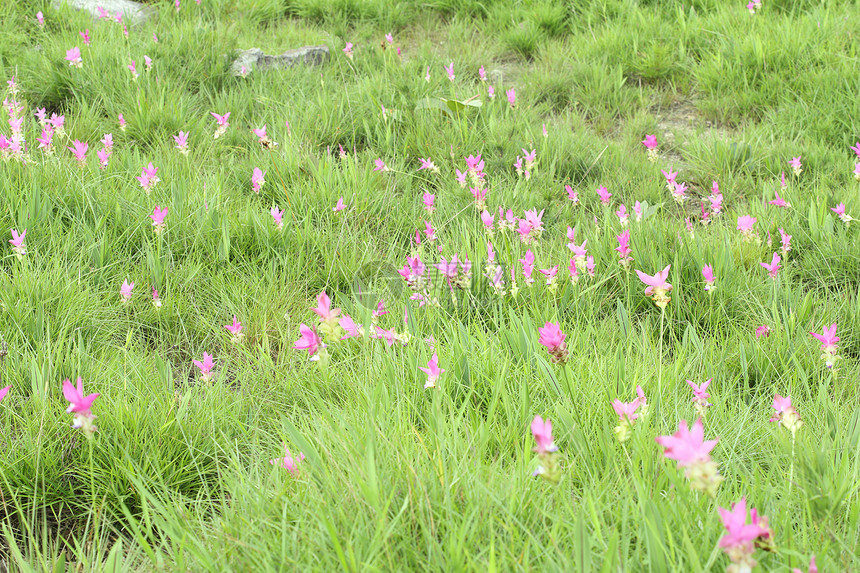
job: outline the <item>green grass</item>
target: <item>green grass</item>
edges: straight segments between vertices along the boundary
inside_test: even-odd
[[[219,0],[154,2],[157,18],[124,34],[121,26],[45,2],[9,1],[0,4],[0,80],[16,79],[24,105],[28,160],[0,163],[0,231],[27,229],[27,256],[0,248],[0,333],[9,353],[0,362],[1,386],[13,386],[0,405],[0,557],[11,571],[723,571],[730,563],[717,544],[724,531],[717,510],[744,497],[771,521],[776,552],[756,552],[760,571],[791,571],[816,555],[821,571],[860,570],[860,225],[842,223],[830,209],[840,203],[860,219],[860,185],[852,174],[860,126],[856,2],[767,0],[753,17],[740,1],[591,0],[587,2],[471,0]],[[489,209],[545,210],[543,236],[529,247],[508,231],[491,239],[505,271],[532,249],[539,269],[560,265],[558,291],[536,284],[500,298],[483,277],[487,238],[471,195],[454,180],[468,155],[481,153],[486,163]],[[420,198],[434,192],[438,211],[431,216],[445,255],[469,255],[474,285],[454,302],[442,288],[439,307],[419,307],[396,272],[415,251],[411,238],[427,217]],[[714,500],[696,493],[654,440],[696,417],[686,379],[700,382],[713,377],[705,437],[721,439],[712,453],[725,479]],[[324,289],[343,311],[368,327],[377,295],[391,311],[378,324],[402,333],[406,311],[411,341],[405,348],[366,338],[329,344],[327,365],[292,349],[301,323],[316,324],[315,297]],[[639,200],[656,208],[645,220],[629,222],[635,268],[651,273],[671,264],[672,299],[662,320],[637,277],[617,264],[618,205]],[[253,46],[276,54],[307,43],[329,45],[332,57],[323,67],[231,76],[229,54]],[[528,426],[536,414],[552,420],[564,472],[557,487],[530,475],[537,463]],[[93,407],[99,431],[90,440],[72,427],[60,382],[80,376],[87,392],[101,393]],[[641,384],[651,405],[624,445],[617,442],[612,400],[630,401]],[[567,278],[567,226],[595,259],[596,276],[573,285]],[[53,157],[35,149],[40,130],[31,113],[42,107],[67,119]],[[769,421],[774,393],[791,396],[805,424],[795,437]],[[571,353],[567,365],[551,364],[536,328],[559,321]],[[811,332],[838,322],[839,369],[827,371]],[[779,248],[779,227],[794,237],[776,282],[758,265]],[[451,114],[415,106],[427,97],[466,100],[475,96],[482,105]],[[715,179],[725,196],[724,213],[705,227],[698,216]],[[673,203],[659,171],[671,167],[690,185],[685,206]],[[444,373],[435,389],[423,389],[431,335]],[[522,149],[537,149],[538,164],[527,182],[512,167]],[[284,449],[307,456],[296,475],[268,463]],[[215,381],[203,384],[193,364],[205,351],[216,356]],[[744,242],[734,225],[746,213],[756,217],[760,242]],[[113,133],[115,145],[108,169],[100,170],[95,154],[104,133]],[[151,161],[161,180],[148,197],[135,179]],[[75,139],[90,143],[87,166],[80,169],[65,147]],[[169,207],[165,232],[154,235],[149,217],[156,205]],[[650,164],[640,142],[647,133],[658,135],[659,160]],[[235,314],[246,327],[243,343],[232,343],[225,328]],[[229,111],[231,128],[215,141],[212,113]],[[786,170],[788,210],[769,206]],[[250,130],[265,125],[278,147],[265,151]],[[706,294],[700,270],[713,264],[718,289]],[[172,135],[189,131],[189,157],[176,152]],[[84,68],[68,67],[64,52],[81,46]],[[249,182],[255,166],[267,173],[259,195]],[[613,195],[611,208],[601,205],[594,190],[603,184]],[[128,305],[118,295],[124,279],[137,285]],[[477,74],[483,64],[496,91],[493,101]],[[284,231],[275,229],[269,209],[284,209]],[[805,171],[794,178],[787,161],[800,154]],[[439,256],[425,240],[419,251],[429,265]],[[379,46],[390,31],[403,56]],[[568,201],[565,184],[580,192],[578,207]],[[429,156],[441,173],[416,169]],[[442,66],[452,62],[457,78],[449,83]],[[151,305],[150,288],[160,292],[162,308]],[[757,339],[754,330],[769,324],[771,336]],[[341,52],[347,41],[355,44],[352,61]],[[78,33],[86,28],[93,41],[85,48]],[[377,157],[392,171],[373,171]],[[137,82],[125,66],[138,62]],[[515,87],[516,108],[504,97]],[[331,211],[340,196],[348,209]]]

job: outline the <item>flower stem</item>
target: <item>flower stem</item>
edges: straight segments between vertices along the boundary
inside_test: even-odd
[[[658,398],[657,403],[661,404],[662,388],[662,354],[663,336],[664,326],[665,308],[661,308],[660,335],[658,346]]]

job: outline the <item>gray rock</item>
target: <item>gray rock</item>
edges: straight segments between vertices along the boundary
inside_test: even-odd
[[[59,8],[62,4],[66,4],[70,7],[75,9],[87,11],[95,17],[100,15],[98,8],[102,8],[113,17],[120,12],[123,16],[123,21],[132,24],[139,24],[146,21],[155,14],[156,10],[152,7],[130,0],[54,0],[53,4],[55,8]]]
[[[231,69],[234,75],[240,75],[243,65],[248,72],[255,71],[264,71],[270,69],[278,69],[291,67],[300,64],[311,66],[322,65],[330,56],[328,46],[321,46],[307,46],[288,51],[279,55],[266,55],[262,50],[255,48],[238,52],[237,57],[232,64]]]

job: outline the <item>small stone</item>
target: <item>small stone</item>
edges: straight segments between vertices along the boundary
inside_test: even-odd
[[[330,57],[328,46],[321,46],[307,46],[288,51],[279,55],[269,55],[257,48],[239,51],[231,66],[232,73],[237,76],[241,75],[241,71],[244,66],[247,71],[264,71],[270,69],[279,69],[291,67],[300,64],[311,66],[320,66]]]
[[[53,5],[56,9],[65,4],[72,8],[89,12],[94,17],[99,17],[100,13],[98,8],[101,8],[113,17],[120,12],[123,17],[123,21],[132,24],[137,24],[144,23],[155,14],[155,9],[153,8],[131,0],[54,0]]]

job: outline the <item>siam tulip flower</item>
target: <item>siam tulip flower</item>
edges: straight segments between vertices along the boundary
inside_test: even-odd
[[[556,265],[549,269],[539,269],[541,273],[545,276],[546,280],[546,285],[551,292],[555,292],[556,288],[556,284],[555,283],[558,270],[558,265]]]
[[[853,218],[845,212],[845,207],[844,203],[839,203],[836,207],[831,209],[839,218],[841,220],[848,226],[853,219]]]
[[[712,194],[708,198],[711,205],[711,210],[714,215],[719,215],[722,209],[723,194],[719,190],[717,182],[713,180],[712,185]]]
[[[620,222],[622,226],[627,226],[629,218],[629,213],[628,213],[624,204],[621,204],[619,208],[617,209],[615,213],[619,218]]]
[[[283,216],[284,212],[279,210],[278,206],[274,206],[270,209],[270,213],[275,223],[276,227],[279,231],[283,231]]]
[[[267,126],[264,124],[263,128],[256,129],[252,129],[252,133],[258,137],[258,143],[260,143],[263,148],[268,149],[278,145],[270,139],[267,134]]]
[[[211,371],[214,366],[213,356],[205,352],[203,352],[203,361],[193,360],[193,364],[200,370],[201,378],[203,382],[210,382],[213,375]]]
[[[419,367],[419,370],[423,371],[427,376],[427,380],[424,386],[425,389],[430,388],[435,388],[440,375],[446,371],[438,367],[438,358],[436,353],[434,353],[428,363],[427,368]]]
[[[12,246],[14,252],[19,259],[27,254],[25,241],[25,237],[27,232],[26,228],[19,236],[17,229],[11,229],[12,240],[11,238],[9,242]]]
[[[793,158],[789,163],[793,170],[794,176],[798,176],[803,172],[801,161],[802,156],[798,156]]]
[[[713,379],[708,379],[699,386],[690,380],[686,380],[686,382],[691,388],[694,395],[693,400],[697,414],[700,418],[704,418],[708,408],[712,405],[708,401],[710,394],[706,391]]]
[[[0,401],[2,401],[6,396],[11,388],[11,385],[7,386],[7,387],[0,389]]]
[[[670,302],[671,298],[667,295],[674,288],[666,280],[670,271],[671,265],[667,265],[664,269],[653,276],[648,275],[639,270],[635,270],[638,276],[648,287],[645,290],[645,295],[651,297],[658,308],[665,310],[666,305]]]
[[[147,167],[143,168],[141,176],[136,178],[139,182],[141,186],[145,191],[147,195],[150,195],[152,187],[153,187],[161,180],[157,175],[158,168],[153,165],[150,161]]]
[[[858,142],[853,146],[849,148],[853,151],[854,151],[858,158],[859,160],[860,158],[860,142]]]
[[[578,192],[574,191],[570,185],[565,185],[565,190],[568,194],[568,198],[574,206],[578,204],[579,201]]]
[[[345,205],[342,197],[339,197],[339,198],[335,206],[332,210],[335,212],[339,212],[345,209]]]
[[[647,399],[641,386],[637,384],[636,388],[639,404],[639,417],[643,417],[647,416],[648,408]]]
[[[448,78],[452,83],[455,79],[454,68],[454,65],[452,61],[450,65],[450,66],[443,66],[448,76]]]
[[[788,208],[792,206],[783,198],[779,196],[778,192],[775,193],[776,198],[768,202],[769,204],[774,206]]]
[[[317,297],[317,306],[311,310],[320,317],[320,328],[321,332],[330,338],[335,339],[340,335],[338,329],[338,323],[341,312],[340,308],[331,309],[331,299],[324,290]]]
[[[524,155],[523,158],[525,163],[524,172],[525,178],[527,181],[530,177],[530,173],[534,168],[536,161],[536,149],[532,149],[529,153],[525,149],[521,149]]]
[[[686,198],[686,191],[688,187],[685,183],[675,183],[671,190],[674,201],[679,204],[683,204]]]
[[[631,255],[632,254],[632,250],[629,245],[630,237],[630,231],[626,228],[621,234],[616,236],[619,246],[615,248],[619,256],[619,264],[626,269],[628,269],[630,263],[634,260]]]
[[[494,218],[488,211],[484,210],[481,214],[481,220],[484,225],[487,232],[492,237],[494,230]]]
[[[105,148],[97,151],[97,157],[99,161],[99,169],[105,169],[108,167],[110,158],[113,153],[108,149]]]
[[[218,139],[225,134],[229,126],[229,122],[228,120],[231,113],[230,111],[223,115],[220,115],[214,112],[209,113],[216,119],[217,125],[216,130],[213,135],[214,139]]]
[[[45,24],[44,17],[43,13],[40,11],[36,13],[36,19],[38,24],[40,28],[44,28]]]
[[[660,171],[664,176],[666,180],[666,186],[669,191],[673,191],[675,186],[675,181],[678,174],[677,172],[672,172],[671,167],[670,167],[668,172],[663,170]]]
[[[783,190],[787,189],[787,184],[785,178],[785,173],[781,171],[780,181],[780,185]]]
[[[517,230],[524,244],[531,244],[539,239],[543,231],[543,225],[542,218],[545,210],[541,210],[538,214],[537,209],[525,210],[525,218],[520,220]]]
[[[159,294],[155,287],[152,287],[152,302],[153,306],[157,309],[161,307],[162,306],[162,302],[159,296]]]
[[[160,206],[156,205],[153,212],[150,216],[155,233],[160,233],[165,227],[164,220],[168,212],[168,208],[166,207],[162,210]]]
[[[242,65],[239,73],[242,78],[246,78],[248,76],[249,72],[249,71],[245,65]]]
[[[305,459],[304,454],[300,452],[297,457],[292,455],[287,447],[286,443],[284,443],[284,450],[285,456],[281,458],[270,459],[270,463],[276,466],[281,467],[287,470],[293,475],[297,475],[299,472],[298,464]]]
[[[425,221],[425,231],[424,231],[427,241],[431,242],[436,241],[437,237],[430,221]]]
[[[372,171],[386,172],[391,170],[389,169],[381,158],[377,158],[374,162],[376,167]]]
[[[596,191],[600,198],[601,203],[604,205],[609,205],[612,194],[608,192],[608,191],[604,186],[600,186]]]
[[[356,324],[352,318],[344,314],[340,319],[338,323],[341,328],[347,333],[339,339],[342,340],[346,340],[355,337],[364,337],[364,328],[360,325]]]
[[[258,194],[265,183],[265,172],[261,171],[260,169],[255,167],[253,170],[251,180],[252,185],[252,189]]]
[[[792,236],[786,234],[782,228],[779,228],[779,232],[781,236],[781,240],[782,246],[781,248],[784,258],[791,249],[790,243]]]
[[[243,332],[243,324],[238,320],[235,314],[231,325],[224,325],[224,328],[228,330],[233,336],[232,337],[231,342],[236,343],[241,342],[244,336]]]
[[[152,60],[149,56],[145,55],[144,54],[144,58],[145,68],[147,72],[150,72],[152,68]]]
[[[756,328],[755,333],[757,340],[763,336],[768,337],[770,334],[770,330],[769,326],[765,325],[761,325]]]
[[[641,221],[643,217],[643,205],[637,200],[634,205],[633,209],[634,217],[637,222]]]
[[[761,0],[751,0],[746,6],[751,15],[755,15],[755,10],[760,8],[761,6]]]
[[[121,132],[126,130],[126,123],[127,123],[122,113],[118,114],[118,121]]]
[[[188,139],[189,133],[187,132],[179,131],[179,134],[173,137],[176,143],[175,148],[181,153],[186,156],[189,154],[188,143]]]
[[[389,45],[393,45],[393,36],[391,33],[387,33],[386,35],[385,33],[385,39],[388,44]]]
[[[753,228],[758,219],[748,215],[738,217],[737,228],[743,234],[745,242],[756,237]]]
[[[761,266],[768,271],[768,273],[771,278],[776,279],[781,266],[780,264],[781,258],[777,253],[773,253],[772,260],[770,264],[766,263],[760,263]]]
[[[66,55],[65,60],[68,61],[70,66],[79,68],[83,68],[83,62],[81,56],[80,48],[76,46],[71,49],[66,51]]]
[[[121,284],[120,292],[123,304],[127,303],[131,300],[133,288],[134,288],[135,284],[134,282],[129,283],[125,279],[122,285]]]
[[[783,397],[776,393],[773,403],[773,407],[775,411],[774,415],[769,420],[769,422],[776,422],[790,431],[793,437],[796,431],[804,424],[791,402],[791,396]]]
[[[811,335],[821,342],[821,347],[822,353],[821,358],[825,360],[825,364],[827,368],[833,368],[835,361],[840,358],[837,354],[837,343],[840,339],[836,334],[837,323],[833,323],[830,327],[824,327],[821,334],[810,332]]]
[[[111,151],[113,147],[114,143],[113,141],[113,137],[111,133],[106,133],[100,141],[106,150]]]
[[[475,200],[475,208],[480,211],[486,209],[486,196],[489,189],[470,187],[470,191],[473,196]]]
[[[514,88],[512,88],[508,90],[507,89],[506,94],[507,100],[512,109],[513,108],[514,108],[516,104],[516,93]]]
[[[533,280],[532,275],[534,268],[535,256],[531,250],[527,250],[525,254],[523,259],[519,259],[519,261],[522,265],[522,271],[524,278],[524,282],[529,286],[534,283],[534,278]]]
[[[135,82],[139,76],[139,75],[136,71],[136,64],[135,60],[132,60],[130,65],[127,66],[130,71],[132,75],[132,78]]]
[[[344,48],[343,47],[343,51],[347,57],[351,60],[353,59],[353,45],[351,42],[347,42]]]
[[[536,443],[533,451],[537,453],[540,463],[533,475],[542,477],[551,483],[556,484],[561,480],[561,469],[558,462],[558,449],[554,442],[552,434],[552,425],[549,419],[545,421],[538,415],[533,420],[531,424],[531,431]]]
[[[568,361],[569,353],[565,341],[566,335],[562,332],[558,323],[547,322],[542,328],[538,327],[539,337],[538,343],[545,346],[551,357],[551,362],[564,364]]]
[[[423,193],[423,202],[424,208],[428,213],[432,214],[436,210],[435,203],[435,195],[430,193]]]
[[[548,132],[546,126],[546,124],[542,124],[542,134],[545,139],[548,138]]]
[[[809,567],[807,573],[818,573],[818,569],[816,563],[816,559],[813,554],[810,559]],[[803,571],[797,568],[793,568],[791,573],[803,573]]]
[[[487,80],[487,77],[485,69],[483,65],[479,68],[478,72],[479,74],[479,80],[483,82]],[[858,151],[858,157],[860,157],[860,151]],[[858,143],[858,147],[860,147],[860,143]]]
[[[655,135],[646,135],[644,140],[641,143],[645,146],[648,151],[648,157],[649,161],[653,163],[657,161],[657,149],[658,143]]]
[[[68,148],[73,154],[75,158],[78,162],[80,167],[82,168],[86,166],[86,155],[88,148],[88,144],[77,140],[73,140],[73,146]]]
[[[495,98],[495,91],[493,86],[489,84],[488,89],[488,98],[492,100],[493,99]]]
[[[855,178],[855,180],[860,181],[860,162],[859,162],[855,164],[855,168],[853,173]]]
[[[426,158],[428,159],[418,158],[421,165],[418,170],[422,170],[427,169],[433,172],[438,173],[439,169],[432,161],[430,157]]]
[[[425,78],[425,82],[429,83],[430,81],[430,65],[426,66]]]
[[[770,543],[771,532],[767,524],[766,518],[759,518],[754,508],[751,513],[751,523],[747,523],[747,514],[746,499],[742,497],[739,502],[735,503],[730,510],[717,508],[727,533],[719,540],[719,546],[724,549],[732,564],[727,571],[748,572],[752,570],[757,563],[754,558],[755,549],[757,545]]]
[[[82,378],[78,376],[75,387],[69,379],[63,380],[63,395],[70,404],[65,412],[74,414],[72,428],[80,428],[89,439],[97,429],[94,423],[96,416],[92,414],[91,407],[95,400],[101,394],[97,393],[84,396],[82,384]]]
[[[619,417],[619,425],[614,428],[618,441],[622,443],[629,439],[631,429],[635,421],[640,416],[636,412],[640,405],[640,400],[638,398],[626,404],[617,399],[613,401],[612,405],[614,410]]]
[[[713,269],[711,265],[705,265],[701,271],[706,283],[704,289],[706,292],[714,290],[716,288],[714,284],[715,282],[715,278],[713,274]]]
[[[694,228],[692,220],[690,217],[686,217],[685,220],[685,227],[687,231],[691,236],[692,237],[694,237]]]
[[[592,279],[595,275],[595,261],[593,256],[588,256],[586,260],[586,269],[588,274]]]
[[[690,481],[691,488],[705,493],[712,497],[716,494],[716,489],[723,480],[718,471],[717,464],[711,459],[710,452],[720,439],[705,441],[702,421],[699,417],[690,431],[685,420],[680,421],[678,432],[670,436],[660,436],[656,438],[657,443],[665,448],[664,457],[678,461],[678,467],[686,468],[685,475]]]

